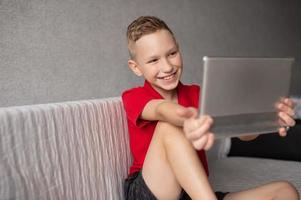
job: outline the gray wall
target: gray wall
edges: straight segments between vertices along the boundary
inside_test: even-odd
[[[185,69],[183,77],[185,82],[199,82],[201,75],[202,56],[206,55],[221,56],[264,56],[275,57],[292,56],[296,58],[291,90],[291,94],[301,94],[301,81],[298,75],[301,71],[301,5],[300,1],[284,0],[265,1],[259,0],[240,1],[236,0],[219,1],[211,0],[164,0],[135,0],[131,1],[117,0],[0,0],[0,107],[7,106],[88,99],[117,96],[125,89],[143,81],[131,74],[127,67],[127,52],[125,38],[126,27],[136,17],[142,15],[155,15],[165,20],[174,31],[179,42],[184,57]]]

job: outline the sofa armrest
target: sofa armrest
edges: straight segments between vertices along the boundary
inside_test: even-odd
[[[0,199],[12,199],[16,200],[27,199],[73,200],[87,199],[91,200],[104,199],[123,199],[123,180],[127,175],[127,170],[131,162],[126,118],[121,100],[118,96],[117,98],[80,101],[6,108],[0,108]]]

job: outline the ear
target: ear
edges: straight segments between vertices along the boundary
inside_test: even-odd
[[[128,61],[128,65],[131,70],[138,76],[142,76],[143,74],[141,70],[140,70],[137,62],[131,59],[129,60]]]

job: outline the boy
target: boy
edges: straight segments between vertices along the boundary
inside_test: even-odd
[[[214,193],[208,181],[208,168],[204,150],[208,150],[213,144],[214,136],[209,130],[214,120],[209,116],[198,117],[199,87],[195,85],[183,85],[180,81],[182,70],[182,60],[178,45],[172,32],[163,21],[155,17],[144,16],[137,19],[130,24],[127,31],[128,47],[130,54],[128,66],[137,76],[142,76],[146,79],[144,86],[131,89],[124,92],[122,97],[128,120],[131,150],[133,155],[134,161],[130,169],[130,174],[125,183],[125,199],[160,199],[164,200],[175,199],[206,199],[210,200],[219,199],[241,199],[245,200],[252,199],[298,199],[298,195],[294,187],[285,181],[269,183],[263,186],[236,193],[224,193],[220,192]],[[288,98],[278,103],[280,125],[294,126],[292,103]],[[283,128],[279,128],[279,134],[284,137],[287,131]],[[244,136],[244,140],[254,139],[256,136]]]

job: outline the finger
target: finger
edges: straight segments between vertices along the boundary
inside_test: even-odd
[[[200,117],[199,118],[197,121],[199,126],[200,126],[205,122],[210,123],[212,126],[213,122],[213,118],[207,115],[204,115]],[[201,120],[204,119],[206,120]]]
[[[203,136],[199,139],[192,142],[193,145],[195,149],[199,150],[203,149],[208,139],[208,135],[205,135]]]
[[[203,123],[205,123],[208,118],[210,118],[209,120],[213,121],[210,117],[206,116],[201,116],[201,117],[197,119],[193,118],[188,119],[184,121],[184,131],[187,132],[192,132],[194,131],[203,125]]]
[[[209,125],[205,124],[207,125],[203,125],[206,127],[201,127],[193,131],[187,133],[187,138],[192,141],[195,140],[196,140],[202,137],[209,129]]]
[[[280,103],[277,105],[277,109],[280,111],[281,111],[285,112],[292,117],[294,117],[295,114],[293,109],[292,107],[287,105],[287,104]]]
[[[293,100],[289,98],[285,98],[284,101],[284,103],[291,107],[295,106],[294,105],[293,101],[291,101]]]
[[[200,123],[202,124],[198,124],[198,128],[194,129],[190,129],[190,131],[187,131],[187,138],[190,140],[196,140],[203,136],[206,132],[208,132],[212,125],[213,121],[212,122],[211,118],[205,118],[203,119],[204,121]],[[201,118],[200,120],[202,120]]]
[[[213,133],[208,133],[208,137],[207,142],[205,145],[204,150],[209,150],[213,145],[215,137]]]
[[[285,137],[287,134],[287,132],[285,128],[283,127],[282,127],[278,129],[278,132],[281,137]]]
[[[205,121],[206,119],[207,118],[203,117],[199,119],[195,119],[191,118],[184,121],[183,128],[185,133],[189,133],[194,131],[195,130],[200,126],[198,121]]]
[[[280,117],[278,120],[278,122],[279,126],[283,127],[287,125],[286,124]]]
[[[206,116],[201,116],[200,118],[195,121],[195,129],[197,129],[201,127],[205,124],[209,124],[211,127],[213,123],[213,119],[209,116],[205,115]]]
[[[293,101],[291,100],[293,99],[283,97],[281,98],[280,99],[277,103],[277,104],[282,103],[287,105],[288,106],[293,107],[294,105]]]
[[[278,115],[283,122],[284,122],[286,126],[294,126],[296,122],[295,121],[293,118],[284,112],[279,112]]]

